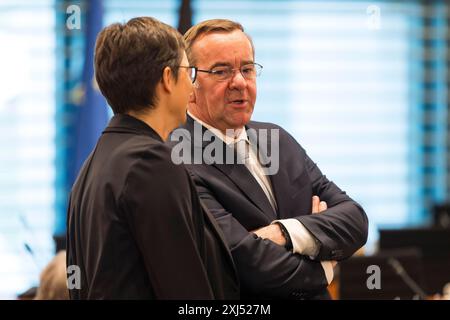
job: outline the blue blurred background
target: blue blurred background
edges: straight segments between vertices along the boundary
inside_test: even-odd
[[[189,6],[193,23],[212,18],[227,18],[240,22],[252,37],[256,48],[256,61],[264,66],[258,85],[258,97],[253,119],[277,123],[292,133],[328,177],[364,206],[370,220],[370,234],[365,254],[377,252],[378,228],[399,228],[430,225],[432,221],[433,205],[447,202],[449,187],[449,124],[448,105],[449,63],[449,4],[445,1],[315,1],[208,0],[126,1],[0,0],[0,192],[0,298],[10,298],[38,282],[39,273],[55,252],[54,235],[64,235],[68,193],[80,166],[111,114],[92,82],[92,50],[96,34],[102,26],[140,16],[152,16],[175,27],[189,22]],[[180,12],[188,13],[180,20]]]

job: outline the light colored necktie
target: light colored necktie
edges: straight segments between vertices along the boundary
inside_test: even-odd
[[[249,149],[249,145],[247,141],[243,139],[235,143],[234,146],[235,149],[238,157],[238,164],[246,164],[246,166],[249,162],[250,155],[249,154],[250,150]]]

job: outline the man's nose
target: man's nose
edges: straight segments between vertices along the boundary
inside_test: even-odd
[[[230,89],[235,89],[233,88],[241,89],[245,88],[247,86],[247,82],[246,80],[239,69],[235,70],[230,80]]]

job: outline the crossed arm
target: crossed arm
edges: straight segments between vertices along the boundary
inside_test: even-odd
[[[281,228],[279,224],[273,224],[251,231],[261,238],[270,240],[279,245],[284,247],[286,244],[286,239],[282,233]],[[323,211],[327,210],[327,206],[326,202],[320,200],[319,196],[313,196],[312,201],[312,214],[318,214]],[[297,252],[295,253],[303,254],[303,252]]]
[[[290,241],[294,241],[301,242],[301,245],[293,245],[293,252],[299,254],[314,256],[319,252],[319,247],[320,245],[311,233],[302,225],[297,226],[293,226],[299,228],[299,230],[292,230],[291,226],[291,232],[297,231],[297,236],[292,238],[292,234],[286,235],[290,237]],[[287,242],[286,236],[282,231],[279,223],[272,223],[269,225],[253,231],[258,237],[270,240],[284,248]],[[326,202],[320,200],[319,196],[312,196],[312,214],[318,214],[328,209]],[[322,261],[321,263],[326,275],[328,283],[331,283],[334,276],[333,268],[337,265],[337,261],[334,260],[330,261]],[[281,219],[279,222],[284,224]]]
[[[241,286],[244,292],[260,296],[278,298],[292,298],[301,295],[314,295],[324,290],[328,285],[325,273],[320,262],[312,260],[307,256],[291,253],[282,246],[267,238],[263,238],[248,230],[227,211],[217,200],[203,180],[196,175],[192,174],[199,196],[206,206],[215,217],[224,234],[225,238],[230,249],[240,278]],[[269,230],[274,227],[269,226]]]

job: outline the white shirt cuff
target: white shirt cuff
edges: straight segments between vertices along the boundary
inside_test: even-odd
[[[301,222],[296,219],[290,218],[292,219],[288,219],[276,220],[271,223],[282,223],[287,230],[291,239],[293,247],[293,252],[299,254],[310,256],[311,258],[315,258],[319,252],[320,248],[320,244],[310,232],[305,228]]]
[[[324,270],[328,285],[330,285],[333,280],[334,276],[334,272],[332,262],[330,261],[321,261],[321,264]]]

